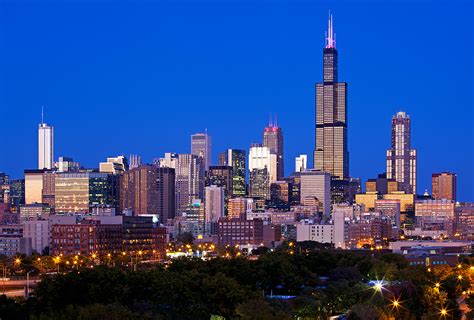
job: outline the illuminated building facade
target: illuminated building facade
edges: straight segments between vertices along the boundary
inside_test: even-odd
[[[411,194],[416,194],[416,169],[417,171],[416,163],[417,157],[415,149],[411,149],[411,136],[410,117],[404,112],[399,112],[392,117],[392,138],[391,149],[387,150],[386,155],[386,168],[387,179],[394,179],[398,182],[399,190]]]
[[[276,179],[280,179],[284,177],[284,168],[283,145],[283,135],[282,128],[278,127],[278,125],[270,123],[269,126],[265,127],[263,133],[263,146],[269,148],[271,153],[276,155]]]
[[[432,195],[433,199],[444,199],[456,201],[456,187],[457,175],[454,173],[445,172],[441,173],[436,173],[432,174]]]
[[[336,179],[345,179],[349,178],[349,159],[347,129],[347,83],[343,82],[338,82],[338,52],[336,48],[335,36],[333,30],[332,15],[328,24],[328,31],[326,41],[326,45],[323,51],[323,83],[316,83],[316,124],[314,160],[314,168],[329,173]]]

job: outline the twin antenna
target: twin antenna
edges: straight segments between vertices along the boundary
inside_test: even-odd
[[[274,118],[273,120],[272,115],[270,112],[269,115],[269,127],[278,127],[277,114],[274,114]],[[274,123],[273,121],[274,119]]]

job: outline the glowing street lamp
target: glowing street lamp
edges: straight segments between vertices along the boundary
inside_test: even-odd
[[[376,281],[371,281],[371,283],[373,283],[372,289],[376,292],[378,292],[382,293],[383,288],[384,289],[383,285],[383,281],[381,280],[374,280]]]
[[[448,312],[446,308],[442,308],[440,311],[440,315],[443,317],[446,317],[448,314]]]

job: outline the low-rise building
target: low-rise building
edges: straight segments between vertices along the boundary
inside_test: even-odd
[[[232,246],[237,245],[257,245],[263,243],[263,221],[260,219],[247,220],[243,219],[227,218],[221,218],[218,222],[218,242],[219,246],[224,246],[228,245]]]

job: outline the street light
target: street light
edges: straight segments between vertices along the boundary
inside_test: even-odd
[[[444,317],[445,317],[449,314],[448,313],[447,309],[443,308],[440,310],[440,315]]]

